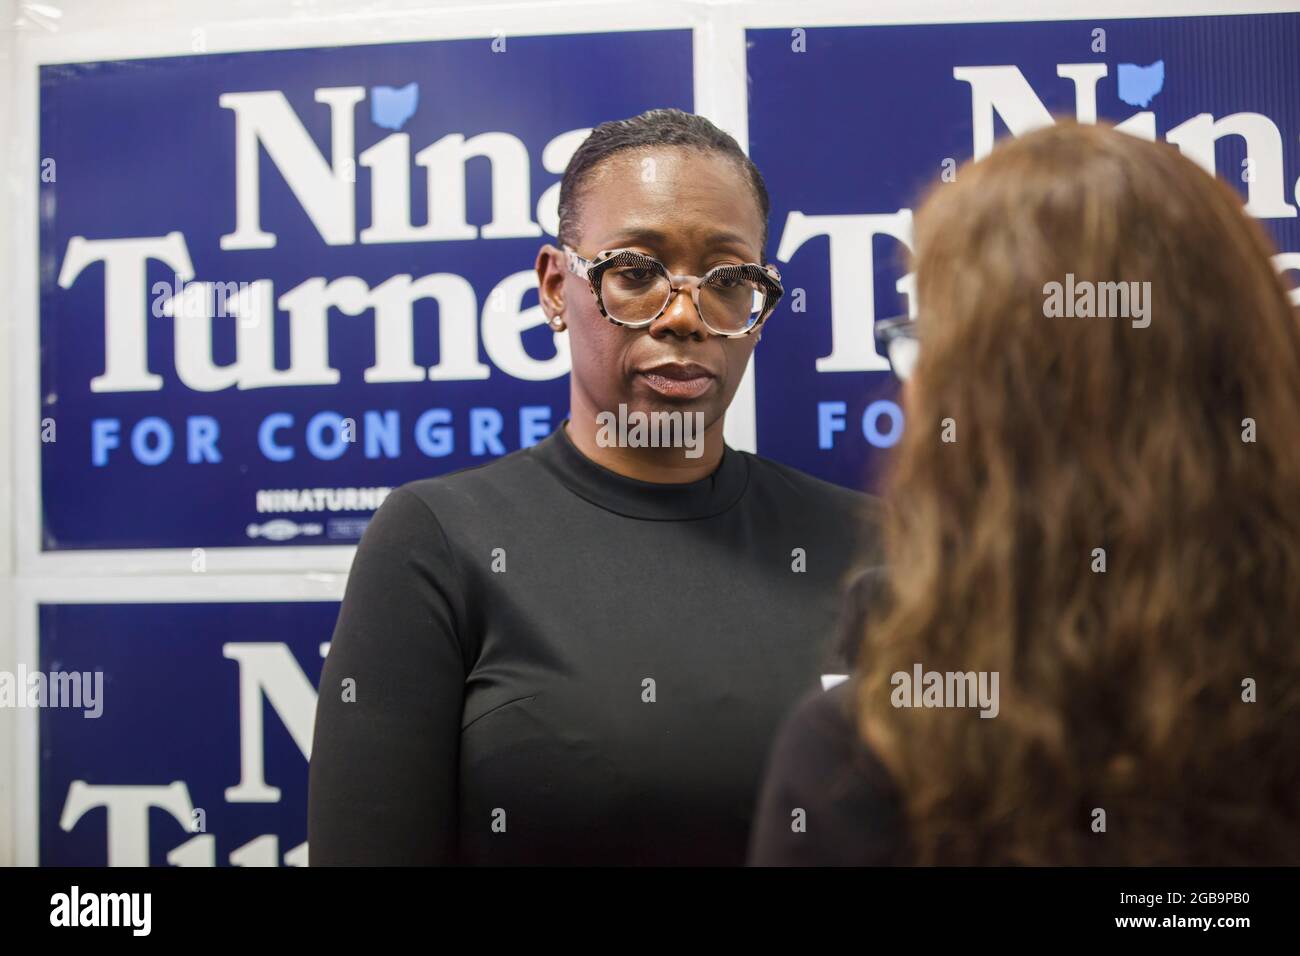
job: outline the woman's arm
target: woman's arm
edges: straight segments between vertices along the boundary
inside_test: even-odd
[[[399,488],[386,499],[364,534],[353,563],[331,646],[323,667],[310,765],[308,827],[310,865],[454,863],[457,843],[458,754],[466,664],[457,629],[457,570],[442,530],[432,511],[415,493]]]

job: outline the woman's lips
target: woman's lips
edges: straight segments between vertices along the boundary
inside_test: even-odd
[[[638,373],[653,390],[667,397],[691,399],[703,395],[714,383],[715,377],[709,370],[701,366],[690,364],[668,364],[642,370]]]

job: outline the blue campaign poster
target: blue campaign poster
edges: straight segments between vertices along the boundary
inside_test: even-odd
[[[873,340],[872,319],[910,311],[904,284],[912,214],[925,190],[948,169],[985,152],[995,139],[1062,115],[1120,123],[1137,135],[1170,140],[1240,189],[1284,253],[1300,253],[1297,184],[1300,172],[1300,14],[1102,20],[870,26],[748,30],[749,142],[752,157],[766,177],[773,203],[769,250],[789,290],[755,354],[758,450],[848,487],[876,486],[885,450],[897,442],[904,424],[892,377]]]
[[[279,50],[44,66],[40,76],[40,325],[42,420],[51,436],[40,446],[43,550],[353,544],[387,490],[404,482],[474,465],[540,440],[567,415],[568,343],[545,327],[532,270],[538,247],[553,238],[559,181],[568,158],[592,126],[658,107],[693,108],[692,38],[689,29]]]
[[[39,864],[46,866],[158,865],[305,865],[308,760],[323,653],[331,637],[339,606],[332,602],[291,603],[71,604],[42,605],[39,618],[39,668],[51,687],[64,688],[39,713]]]

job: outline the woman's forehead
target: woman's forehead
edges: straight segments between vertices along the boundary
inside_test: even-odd
[[[662,148],[650,150],[628,150],[610,157],[600,165],[586,185],[581,218],[584,237],[605,249],[616,239],[631,244],[709,243],[745,246],[757,253],[763,225],[752,187],[738,163],[723,155],[693,150]]]

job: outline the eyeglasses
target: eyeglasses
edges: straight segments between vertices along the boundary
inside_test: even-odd
[[[601,312],[611,323],[630,328],[645,328],[662,315],[676,292],[689,288],[698,316],[711,333],[725,337],[738,337],[752,333],[769,318],[784,293],[776,267],[754,264],[720,265],[702,276],[672,275],[660,260],[630,249],[605,250],[590,261],[565,244],[564,250],[569,271],[589,282]]]
[[[874,324],[874,333],[878,348],[887,356],[895,376],[902,382],[910,378],[919,356],[919,340],[917,336],[917,321],[906,314],[877,320]]]

